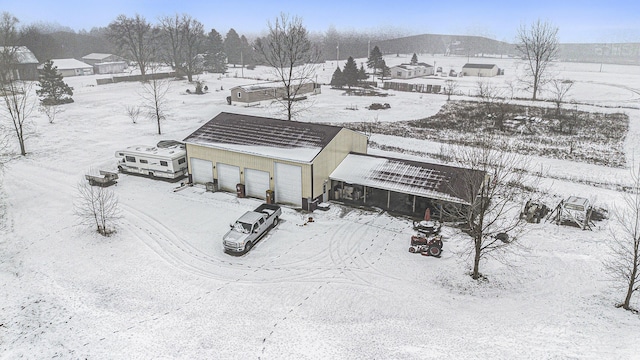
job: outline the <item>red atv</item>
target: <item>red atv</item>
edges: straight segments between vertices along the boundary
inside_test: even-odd
[[[419,252],[424,256],[429,256],[440,257],[442,252],[443,243],[442,240],[442,236],[439,235],[430,237],[420,234],[418,235],[413,235],[411,238],[411,246],[408,252],[415,253]]]

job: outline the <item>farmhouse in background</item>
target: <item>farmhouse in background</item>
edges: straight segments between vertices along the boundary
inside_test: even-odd
[[[500,70],[496,64],[484,64],[466,63],[462,68],[462,72],[464,76],[492,77],[500,74]]]
[[[284,98],[286,95],[286,90],[281,82],[266,82],[264,83],[260,83],[247,85],[237,86],[230,89],[231,93],[231,101],[234,102],[250,103],[254,102],[271,100]],[[309,80],[303,80],[301,87],[296,95],[296,98],[304,99],[306,94],[321,94],[321,86],[313,81]],[[294,79],[293,83],[297,85]]]
[[[38,79],[39,75],[37,70],[39,62],[33,53],[25,46],[5,47],[0,45],[0,53],[12,52],[15,59],[15,62],[11,66],[11,78],[17,80],[21,80],[34,81]]]
[[[222,112],[191,134],[185,140],[189,170],[190,182],[205,185],[208,189],[235,192],[239,196],[249,196],[313,211],[319,203],[334,200],[357,206],[372,206],[404,214],[422,216],[427,208],[437,212],[436,203],[467,205],[473,200],[485,178],[483,172],[449,166],[385,157],[367,155],[368,139],[366,135],[345,128],[314,123],[297,122]],[[469,194],[469,186],[476,192]]]
[[[87,64],[92,65],[94,70],[94,74],[107,74],[120,73],[124,71],[128,66],[128,65],[125,59],[117,55],[100,53],[92,53],[82,57],[82,61]]]
[[[415,64],[402,64],[391,67],[390,71],[392,79],[407,79],[425,76],[432,75],[434,74],[434,69],[431,65],[424,63],[419,63]]]
[[[90,75],[94,74],[92,66],[76,59],[71,58],[69,59],[51,59],[53,65],[57,67],[58,73],[65,77],[75,76]],[[44,65],[42,65],[37,68],[42,69]]]

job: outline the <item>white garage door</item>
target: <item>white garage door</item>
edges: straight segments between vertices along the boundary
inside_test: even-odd
[[[275,196],[276,202],[290,204],[298,206],[302,206],[302,185],[301,166],[290,165],[281,163],[275,163]]]
[[[216,164],[218,179],[218,184],[220,189],[228,191],[235,192],[236,190],[236,186],[240,181],[240,172],[239,167],[220,163]]]
[[[193,183],[204,184],[208,182],[212,182],[214,178],[213,177],[213,166],[211,161],[204,160],[196,158],[191,158],[191,163],[192,179]]]
[[[247,196],[260,198],[262,199],[266,198],[266,192],[269,188],[269,184],[270,178],[269,172],[262,171],[251,169],[245,168],[244,176],[245,182],[245,189]]]

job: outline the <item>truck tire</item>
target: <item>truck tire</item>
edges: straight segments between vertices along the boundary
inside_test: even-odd
[[[252,242],[248,242],[245,246],[244,252],[246,253],[246,252],[250,251],[253,246],[253,243]]]
[[[271,226],[275,227],[277,226],[279,222],[279,218],[277,217],[275,217],[273,221],[273,225]]]

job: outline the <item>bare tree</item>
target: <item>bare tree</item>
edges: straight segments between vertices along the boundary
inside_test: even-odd
[[[447,96],[447,101],[450,101],[451,97],[451,95],[454,95],[458,87],[458,82],[451,79],[449,79],[445,81],[444,92]]]
[[[529,26],[522,25],[518,30],[516,41],[517,43],[516,47],[525,61],[525,82],[532,93],[532,99],[536,101],[538,93],[548,80],[548,74],[551,63],[557,56],[559,46],[557,37],[558,29],[549,23],[538,20]]]
[[[560,114],[561,105],[563,102],[566,96],[569,92],[574,84],[573,81],[565,79],[553,79],[549,81],[550,85],[550,91],[552,94],[552,99],[556,106],[556,115],[559,116]]]
[[[137,119],[138,119],[141,113],[141,110],[139,106],[127,105],[125,105],[125,111],[127,115],[132,121],[135,125],[137,123]]]
[[[203,24],[187,15],[183,15],[181,29],[183,40],[183,51],[184,57],[183,66],[183,70],[187,76],[189,82],[193,81],[193,75],[201,72],[204,64],[202,60],[198,58],[198,54],[200,54],[204,48],[205,36]]]
[[[510,102],[507,96],[507,90],[496,86],[492,83],[488,81],[478,81],[476,85],[477,91],[477,95],[481,100],[487,116],[493,120],[493,127],[501,131],[504,131],[504,121],[509,108]]]
[[[74,214],[79,217],[82,224],[95,224],[97,232],[104,236],[108,236],[116,231],[115,222],[120,216],[117,197],[113,191],[107,188],[89,185],[85,180],[78,183],[78,198],[74,205]]]
[[[157,43],[157,32],[145,18],[137,14],[134,17],[130,18],[125,15],[119,15],[108,27],[108,38],[112,41],[119,47],[125,57],[129,57],[137,63],[142,75],[145,75],[148,67],[155,55]]]
[[[614,211],[614,218],[617,225],[616,230],[612,230],[612,239],[609,243],[611,251],[611,255],[604,263],[605,267],[615,282],[617,287],[624,290],[625,294],[623,303],[617,305],[627,310],[633,310],[631,303],[634,293],[640,290],[640,164],[632,169],[632,184],[629,192],[623,195],[624,203]]]
[[[18,36],[17,25],[20,21],[8,12],[3,12],[0,16],[0,82],[3,83],[12,79],[16,79],[19,77],[15,73],[15,66],[17,62],[15,55],[18,48]]]
[[[53,105],[55,104],[47,105],[41,104],[38,109],[38,110],[46,116],[50,124],[53,124],[58,114],[59,114],[65,111],[59,106],[61,105]]]
[[[315,64],[319,58],[319,53],[316,47],[309,39],[308,32],[299,17],[290,17],[282,12],[279,18],[275,18],[275,23],[268,22],[268,35],[264,38],[257,39],[255,43],[256,50],[262,61],[273,69],[273,73],[284,88],[285,96],[276,100],[285,108],[288,120],[292,120],[297,112],[295,107],[298,103],[296,97],[305,83],[312,80],[315,74],[316,68]]]
[[[473,261],[471,276],[476,280],[483,278],[480,268],[482,260],[488,257],[507,262],[504,253],[514,249],[523,230],[523,221],[519,218],[520,205],[526,197],[527,184],[532,182],[526,175],[527,160],[517,154],[496,149],[496,140],[490,136],[483,135],[477,139],[478,146],[474,148],[454,148],[450,152],[459,164],[471,170],[466,173],[461,180],[464,185],[455,190],[460,199],[469,199],[468,206],[457,206],[443,205],[443,214],[450,219],[464,223],[463,230],[470,235],[470,242],[466,253]]]
[[[152,75],[149,80],[142,82],[142,88],[140,95],[143,101],[143,106],[146,110],[148,117],[157,123],[158,134],[161,135],[161,122],[166,119],[167,106],[166,105],[166,95],[170,88],[171,82],[166,78],[158,79],[152,70]]]
[[[14,133],[20,147],[20,152],[22,156],[26,155],[25,141],[29,133],[29,118],[35,106],[36,101],[32,89],[34,83],[20,81],[9,78],[5,83],[0,86],[0,93],[3,103],[0,111],[4,114],[3,118],[9,125],[9,131]]]

